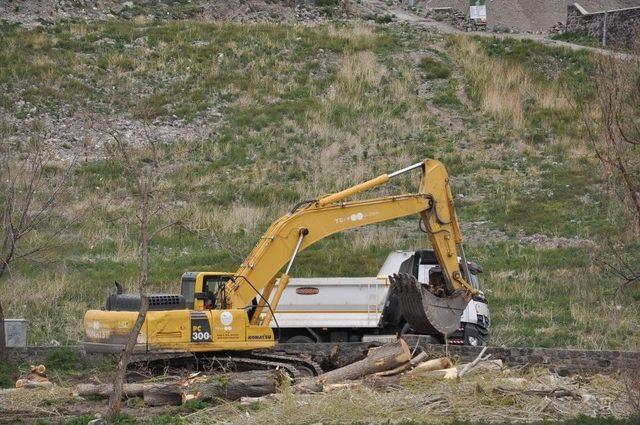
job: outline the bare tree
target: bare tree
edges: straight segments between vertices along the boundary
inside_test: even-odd
[[[597,157],[607,173],[611,183],[611,188],[624,212],[633,220],[636,233],[640,230],[640,61],[638,56],[622,59],[611,56],[602,56],[597,59],[595,98],[583,104],[581,115],[589,136],[589,140]]]
[[[59,218],[60,208],[67,193],[75,162],[74,160],[62,166],[53,162],[54,157],[41,138],[35,137],[26,143],[19,144],[9,141],[4,132],[0,137],[0,278],[10,271],[11,262],[22,259],[33,259],[57,245],[57,238],[67,227],[71,220]],[[6,343],[4,327],[4,312],[0,301],[0,357],[4,359],[6,355]]]
[[[583,97],[578,105],[578,112],[587,131],[589,142],[596,157],[601,165],[608,182],[609,190],[617,201],[616,206],[629,221],[632,235],[640,233],[640,56],[630,56],[622,58],[613,55],[603,55],[596,58],[593,96]],[[615,292],[640,284],[640,269],[633,252],[629,252],[624,242],[618,238],[611,241],[604,257],[598,260],[604,270],[621,283]]]
[[[122,177],[123,184],[129,194],[134,201],[134,220],[138,230],[139,258],[140,271],[138,281],[138,288],[141,301],[137,318],[131,331],[119,360],[114,383],[114,390],[110,397],[109,402],[107,416],[113,418],[120,412],[123,387],[127,366],[130,361],[133,351],[148,311],[148,298],[147,294],[149,271],[150,243],[155,236],[170,227],[179,224],[179,220],[167,222],[164,216],[164,196],[165,192],[161,190],[162,174],[161,166],[162,159],[161,144],[149,134],[146,126],[143,141],[139,146],[133,146],[127,142],[116,132],[109,132],[113,142],[110,147],[110,160],[118,161],[122,166],[124,171]]]

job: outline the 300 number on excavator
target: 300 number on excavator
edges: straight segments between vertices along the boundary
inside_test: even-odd
[[[471,284],[471,275],[462,245],[463,240],[454,207],[448,174],[443,164],[433,159],[428,159],[395,172],[382,175],[339,192],[299,203],[288,213],[274,221],[236,272],[187,272],[183,277],[181,294],[157,294],[148,296],[149,309],[133,352],[141,353],[184,352],[189,353],[243,351],[274,347],[276,340],[270,325],[284,290],[289,282],[291,268],[298,253],[325,237],[345,230],[419,214],[424,230],[428,235],[439,266],[437,273],[426,282],[419,283],[416,274],[399,272],[389,277],[403,316],[413,329],[434,329],[446,336],[459,329],[462,312],[473,297],[479,295],[478,289]],[[105,310],[88,310],[84,316],[85,348],[87,352],[121,352],[136,320],[141,301],[140,295],[119,292],[109,297]],[[344,199],[384,184],[394,177],[419,169],[423,172],[417,192],[350,201]]]

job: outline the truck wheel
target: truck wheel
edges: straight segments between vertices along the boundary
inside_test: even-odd
[[[288,343],[314,343],[316,342],[309,337],[304,335],[297,335],[290,338],[285,342]]]
[[[464,328],[464,344],[474,346],[483,346],[487,345],[488,339],[488,332],[474,324],[470,323],[465,323]]]

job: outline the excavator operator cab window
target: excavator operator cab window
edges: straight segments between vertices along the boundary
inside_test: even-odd
[[[226,306],[221,305],[224,299],[224,294],[225,286],[229,278],[225,276],[210,276],[204,278],[203,285],[203,291],[205,295],[205,308],[211,309],[222,308],[226,308]]]

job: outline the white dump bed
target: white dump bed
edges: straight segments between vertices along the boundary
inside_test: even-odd
[[[284,292],[277,308],[276,317],[278,324],[281,328],[368,328],[378,327],[388,294],[389,288],[388,275],[397,272],[402,262],[414,254],[410,251],[394,251],[388,257],[378,273],[377,277],[292,278]],[[275,327],[273,320],[270,326]]]

